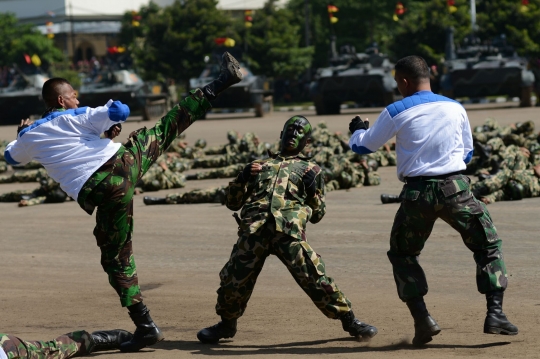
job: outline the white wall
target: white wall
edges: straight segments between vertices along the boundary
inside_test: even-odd
[[[141,5],[148,4],[150,0],[0,0],[0,12],[11,12],[16,14],[19,19],[38,17],[46,16],[48,12],[52,11],[57,15],[71,15],[70,4],[73,10],[73,15],[120,15],[127,11],[140,9]],[[232,10],[261,9],[266,0],[220,0],[218,6],[221,9]],[[154,2],[160,6],[166,6],[172,4],[175,0],[154,0]],[[287,0],[280,0],[278,4],[285,4]],[[54,21],[54,17],[50,18]]]

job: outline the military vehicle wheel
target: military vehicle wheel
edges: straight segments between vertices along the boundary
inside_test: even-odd
[[[385,92],[383,99],[383,102],[385,106],[387,106],[395,102],[395,97],[394,92]]]
[[[321,100],[318,100],[314,102],[316,110],[317,115],[336,114],[340,114],[341,104],[338,102],[333,102]]]
[[[254,109],[255,107],[255,116],[258,117],[264,117],[263,104],[261,103],[257,103],[259,104],[255,104]]]
[[[532,101],[531,97],[532,95],[532,86],[522,87],[520,102],[520,107],[532,107]]]

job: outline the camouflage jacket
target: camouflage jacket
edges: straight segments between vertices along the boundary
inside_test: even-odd
[[[270,158],[254,161],[262,165],[262,171],[255,176],[251,176],[249,182],[242,182],[237,178],[228,185],[226,206],[234,212],[242,208],[241,215],[240,231],[254,233],[271,217],[275,218],[276,230],[298,239],[306,240],[306,222],[316,223],[320,221],[326,212],[324,198],[325,194],[324,183],[320,167],[315,163],[299,156],[283,157],[278,154]],[[308,198],[302,180],[303,175],[313,168],[316,173],[316,193],[312,198]]]

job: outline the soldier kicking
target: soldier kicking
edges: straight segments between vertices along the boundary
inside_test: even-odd
[[[323,314],[330,318],[340,320],[344,330],[352,336],[371,338],[377,334],[377,329],[356,319],[351,309],[351,303],[339,289],[332,278],[327,276],[324,262],[306,241],[306,222],[319,223],[326,211],[324,199],[325,194],[321,168],[314,162],[299,155],[305,146],[311,142],[312,127],[307,119],[301,116],[294,116],[286,122],[281,133],[281,151],[267,159],[257,160],[247,165],[234,181],[229,184],[226,207],[234,211],[242,209],[239,222],[240,236],[232,251],[230,258],[221,271],[216,310],[221,319],[219,323],[198,332],[197,337],[202,343],[217,343],[219,339],[235,337],[237,329],[237,319],[243,315],[259,274],[267,257],[271,254],[276,255],[285,265],[296,281]]]
[[[5,159],[10,165],[22,164],[35,160],[42,164],[51,178],[60,183],[61,188],[81,206],[90,216],[97,207],[94,235],[101,252],[101,263],[109,278],[109,282],[119,296],[122,307],[127,307],[136,329],[132,340],[122,343],[121,350],[125,352],[134,352],[164,339],[163,334],[150,316],[141,294],[132,247],[133,219],[133,199],[136,183],[164,151],[170,146],[171,142],[211,108],[210,101],[215,99],[217,95],[242,79],[239,63],[227,51],[223,56],[219,77],[201,89],[192,90],[189,95],[157,122],[153,129],[142,128],[130,134],[129,138],[124,145],[110,141],[121,131],[118,124],[125,121],[129,114],[129,108],[120,102],[111,100],[104,106],[96,108],[79,107],[75,92],[66,79],[52,78],[45,83],[42,91],[44,100],[49,108],[44,118],[32,124],[25,120],[18,129],[17,139],[9,144],[5,151]],[[101,139],[100,135],[105,131],[109,132],[107,139]]]

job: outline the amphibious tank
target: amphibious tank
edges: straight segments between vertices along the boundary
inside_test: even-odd
[[[271,87],[271,83],[263,76],[254,75],[245,63],[240,62],[240,70],[243,75],[243,79],[238,83],[232,86],[222,93],[213,101],[211,101],[212,107],[216,109],[236,109],[253,108],[256,117],[262,117],[272,110],[272,97],[273,91]],[[199,77],[190,79],[190,89],[201,88],[218,77],[220,72],[220,66],[217,62],[207,64]]]
[[[517,55],[513,47],[508,44],[504,35],[489,41],[483,41],[472,35],[466,38],[463,44],[455,50],[449,42],[453,42],[453,32],[449,29],[447,37],[447,49],[443,65],[440,86],[442,95],[452,98],[468,98],[474,100],[491,96],[504,96],[510,98],[519,98],[522,106],[531,106],[532,86],[534,82],[534,75],[527,67],[528,61],[524,58]]]
[[[19,71],[9,86],[4,88],[0,88],[0,107],[3,109],[0,112],[0,125],[9,125],[20,124],[21,119],[32,118],[39,118],[41,114],[45,111],[45,106],[42,100],[41,91],[43,84],[48,78],[42,74],[26,75]]]
[[[353,102],[362,107],[379,106],[385,106],[394,102],[397,85],[393,77],[393,65],[385,54],[379,53],[376,47],[371,48],[362,53],[356,53],[354,47],[346,46],[341,48],[340,53],[332,58],[328,67],[317,69],[315,79],[311,84],[310,88],[317,115],[334,114],[339,114],[342,104],[346,102]]]

